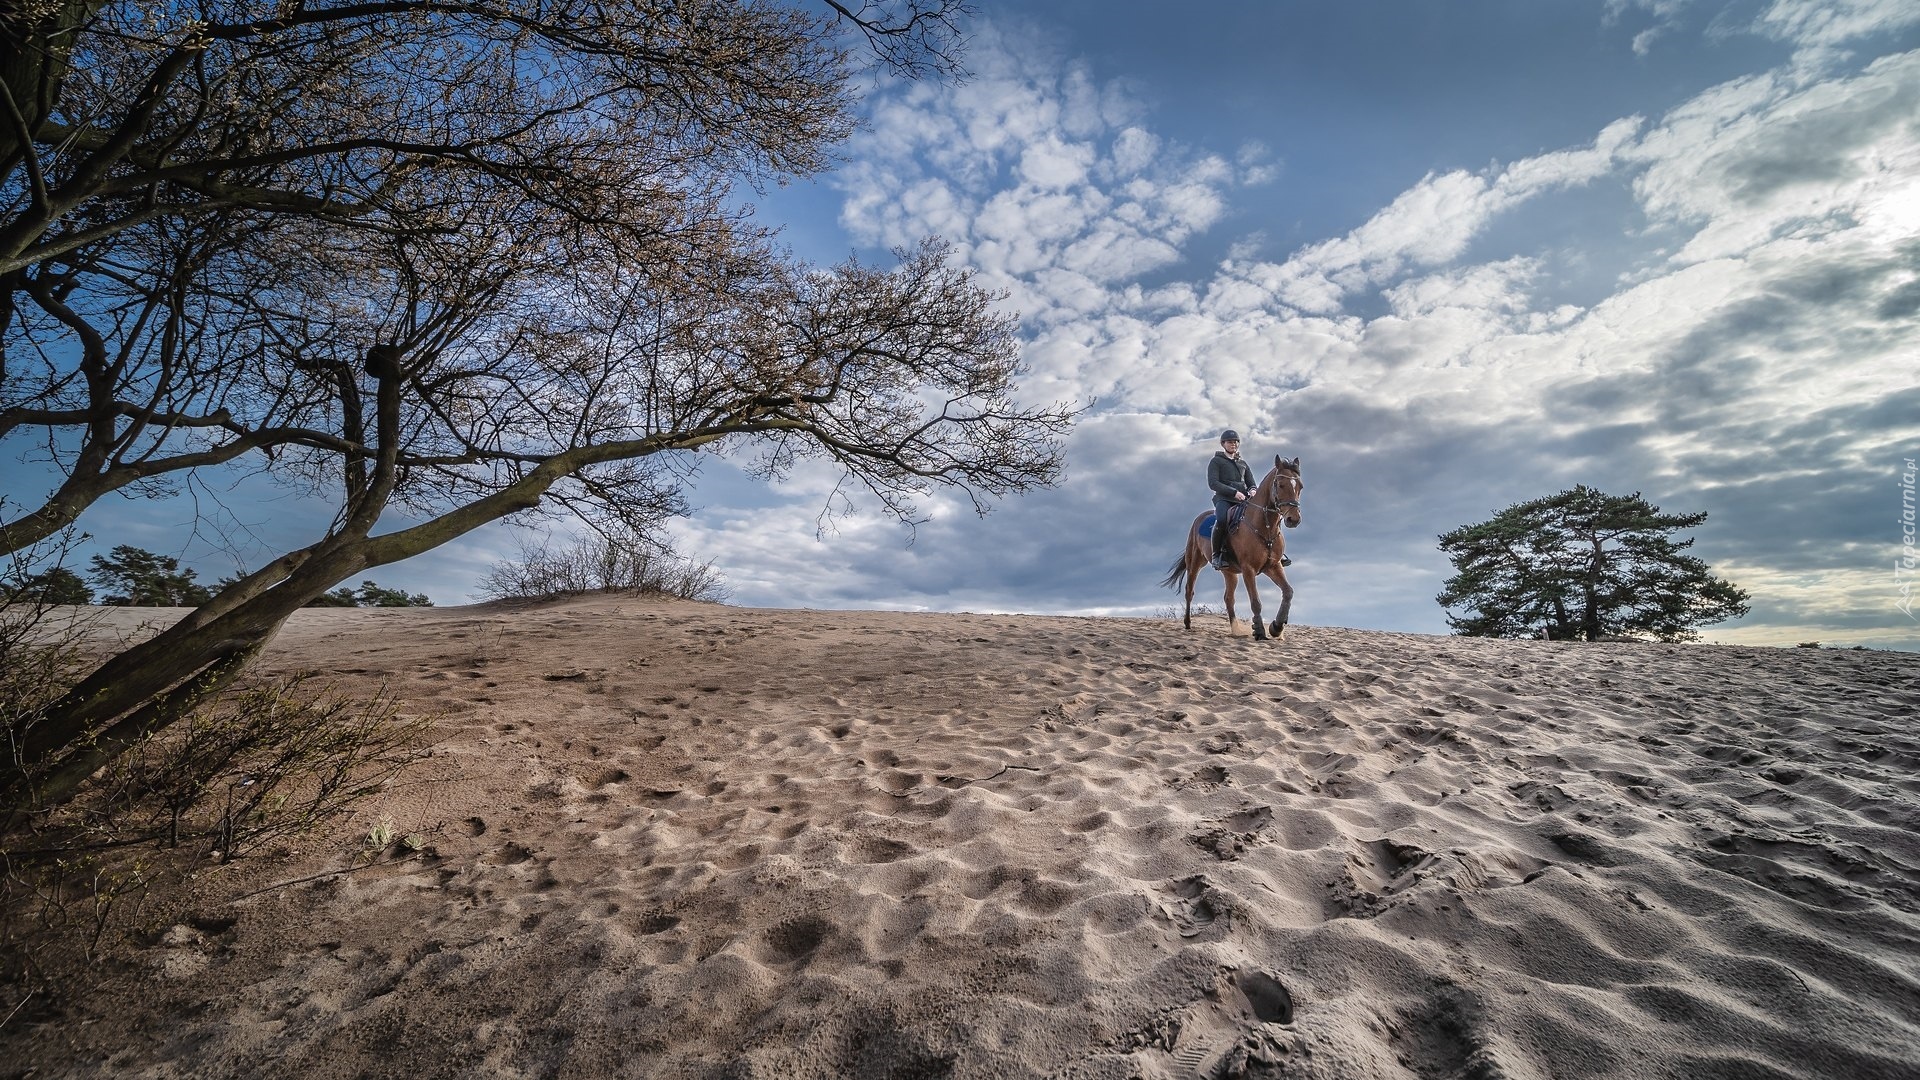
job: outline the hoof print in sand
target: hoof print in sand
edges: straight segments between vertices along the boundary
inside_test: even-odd
[[[1201,768],[1171,785],[1176,788],[1190,788],[1202,791],[1211,791],[1223,786],[1229,786],[1233,782],[1229,772],[1225,767],[1209,765]]]
[[[766,933],[763,946],[756,957],[760,962],[776,965],[803,964],[810,959],[832,933],[832,923],[815,915],[802,915],[785,920],[777,924]]]
[[[1273,812],[1269,806],[1257,806],[1236,813],[1212,823],[1210,827],[1197,833],[1190,838],[1195,845],[1222,861],[1235,861],[1260,841],[1261,835],[1273,822]]]
[[[1483,853],[1461,849],[1433,852],[1388,838],[1358,844],[1348,856],[1343,877],[1331,883],[1335,906],[1343,917],[1372,918],[1403,902],[1441,889],[1446,895],[1458,895],[1528,883],[1538,878],[1549,863],[1509,850],[1494,850]]]

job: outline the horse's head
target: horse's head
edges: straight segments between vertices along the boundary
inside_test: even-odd
[[[1301,495],[1304,489],[1299,457],[1287,461],[1276,454],[1274,468],[1262,482],[1262,487],[1267,489],[1266,503],[1271,510],[1281,514],[1287,528],[1297,528],[1301,520]]]

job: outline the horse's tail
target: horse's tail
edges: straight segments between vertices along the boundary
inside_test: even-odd
[[[1174,562],[1167,577],[1160,583],[1162,587],[1179,588],[1178,583],[1186,571],[1186,558],[1184,554]]]

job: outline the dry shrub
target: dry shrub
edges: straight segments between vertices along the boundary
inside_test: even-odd
[[[391,694],[356,699],[313,685],[310,675],[295,675],[233,691],[142,742],[93,777],[76,800],[54,810],[15,815],[0,839],[0,1030],[41,1017],[85,983],[111,945],[152,937],[155,919],[171,913],[190,878],[346,813],[427,753],[428,718],[402,716]],[[44,609],[0,608],[0,716],[9,752],[38,708],[70,686],[84,666],[84,626],[48,622]]]
[[[588,537],[562,548],[523,546],[519,560],[494,565],[480,586],[485,599],[544,598],[594,592],[631,592],[713,602],[724,601],[731,592],[710,563],[699,563],[680,555],[660,540],[624,533]]]
[[[383,690],[367,701],[309,687],[310,675],[298,675],[234,692],[140,744],[96,777],[85,795],[61,812],[60,824],[95,843],[156,843],[171,847],[198,845],[216,862],[228,862],[285,835],[305,831],[348,810],[354,802],[378,790],[424,751],[427,720],[401,717],[396,700]]]

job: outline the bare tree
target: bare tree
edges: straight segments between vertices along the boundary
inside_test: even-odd
[[[0,526],[14,547],[61,527],[101,494],[258,452],[270,473],[333,499],[337,514],[322,535],[242,578],[166,632],[113,657],[11,737],[6,789],[17,810],[65,800],[94,769],[230,681],[292,612],[352,575],[420,553],[506,515],[567,511],[645,531],[679,509],[691,452],[718,445],[758,445],[761,473],[776,476],[804,457],[827,458],[903,518],[933,485],[951,485],[984,500],[1055,481],[1070,407],[1019,402],[1016,326],[935,241],[899,253],[896,267],[798,265],[738,208],[733,185],[818,171],[852,123],[847,33],[874,41],[896,68],[952,56],[955,6],[922,1],[817,15],[796,8],[706,0],[521,0],[455,5],[409,0],[316,9],[217,2],[155,10],[130,1],[54,11],[81,14],[52,108],[14,112],[0,262],[10,287],[0,431],[39,431],[68,476],[43,506]],[[413,524],[378,532],[396,509]]]
[[[0,431],[41,427],[69,482],[21,518],[0,523],[0,549],[13,550],[52,533],[107,492],[280,445],[321,442],[268,386],[235,387],[230,373],[272,340],[280,308],[258,288],[306,271],[302,256],[315,243],[338,250],[346,236],[442,238],[483,228],[512,233],[523,258],[494,272],[500,286],[570,244],[619,249],[632,261],[661,266],[753,230],[727,206],[731,183],[816,172],[848,128],[848,57],[826,20],[801,10],[714,0],[508,0],[454,5],[417,0],[321,7],[222,0],[160,6],[131,0],[40,0],[1,20],[0,183],[0,277],[7,284],[0,322],[7,358]],[[896,26],[883,9],[860,12],[862,31],[924,51],[948,45],[913,3]],[[417,274],[436,277],[428,251],[406,254]]]

